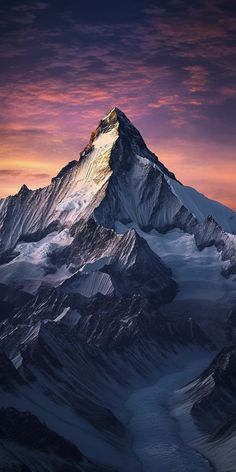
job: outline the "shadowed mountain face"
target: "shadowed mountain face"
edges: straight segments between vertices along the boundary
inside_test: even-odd
[[[233,396],[233,348],[222,353],[201,376],[201,371],[213,357],[214,351],[235,342],[234,319],[236,292],[235,274],[236,260],[236,213],[181,184],[147,147],[142,137],[123,112],[115,108],[100,123],[77,161],[72,161],[59,172],[48,187],[32,191],[23,185],[18,194],[0,201],[0,341],[1,345],[0,392],[0,470],[67,471],[117,470],[122,472],[146,470],[202,472],[210,469],[207,461],[197,454],[188,440],[191,436],[198,440],[198,450],[212,461],[210,450],[203,441],[222,441],[222,453],[229,451],[233,462],[234,452],[229,441],[234,425],[226,417],[229,411],[233,419],[235,404],[225,399]],[[180,421],[193,425],[188,438],[181,438],[179,430],[170,418],[168,402],[176,388],[180,388],[177,403],[184,415],[177,415]],[[199,379],[182,391],[183,384],[200,375]],[[147,416],[156,414],[157,419],[150,423]],[[222,407],[221,418],[216,412]]]

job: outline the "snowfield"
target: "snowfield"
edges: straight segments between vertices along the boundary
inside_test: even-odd
[[[186,233],[179,229],[175,229],[163,234],[151,229],[150,233],[142,231],[136,224],[124,225],[117,221],[116,226],[116,231],[123,234],[131,227],[135,229],[141,237],[147,241],[150,247],[162,260],[172,270],[173,278],[177,281],[179,290],[175,300],[191,300],[212,301],[231,305],[236,298],[236,282],[234,277],[227,279],[222,276],[222,271],[228,267],[228,261],[222,261],[220,254],[214,246],[206,248],[201,251],[198,250],[193,235]]]

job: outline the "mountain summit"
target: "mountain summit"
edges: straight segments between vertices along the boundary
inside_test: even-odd
[[[114,145],[117,138],[119,147],[121,147],[118,162],[110,162],[111,166],[115,166],[119,164],[124,168],[130,166],[132,162],[131,160],[133,155],[137,153],[141,153],[152,162],[159,165],[160,169],[167,175],[175,180],[175,176],[159,161],[157,156],[149,151],[140,133],[137,129],[122,111],[115,107],[101,120],[98,126],[91,136],[89,144],[85,148],[81,155],[82,158],[87,155],[90,150],[96,145],[98,140],[102,137],[104,142],[114,139]]]
[[[18,195],[0,200],[0,253],[14,248],[17,242],[26,238],[40,237],[49,233],[54,229],[69,228],[82,218],[86,220],[93,214],[96,221],[110,228],[115,228],[115,222],[138,224],[143,229],[152,227],[161,232],[177,227],[189,232],[193,232],[193,226],[204,221],[210,215],[226,232],[236,233],[236,213],[221,204],[208,199],[193,189],[180,184],[173,175],[147,147],[141,135],[121,110],[115,108],[101,120],[92,135],[89,143],[82,152],[79,161],[72,161],[58,173],[49,186],[35,191],[21,190]]]

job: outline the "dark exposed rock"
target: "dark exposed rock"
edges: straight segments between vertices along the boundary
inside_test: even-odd
[[[91,219],[83,227],[79,226],[74,239],[71,245],[60,252],[52,254],[51,262],[63,264],[63,263],[72,264],[75,271],[96,258],[97,262],[101,258],[107,259],[100,271],[109,274],[112,280],[117,293],[128,295],[139,293],[145,296],[154,298],[159,304],[170,302],[175,295],[177,290],[177,285],[171,278],[171,274],[170,270],[166,268],[160,259],[149,247],[145,240],[142,238],[133,230],[128,231],[125,235],[118,235],[113,231],[98,225]],[[63,287],[66,291],[70,291],[70,286],[75,283],[75,280],[81,277],[80,273],[76,273],[72,278],[63,283]]]
[[[46,425],[41,423],[35,416],[28,412],[20,412],[13,408],[0,408],[0,440],[12,441],[24,446],[50,453],[57,455],[62,458],[80,461],[82,460],[82,455],[74,445],[67,442],[55,432],[49,430]]]
[[[16,387],[16,385],[25,383],[24,382],[24,381],[19,373],[12,363],[3,351],[1,351],[0,354],[0,390],[7,392],[13,391]]]
[[[215,434],[219,435],[224,430],[223,425],[228,421],[228,417],[236,414],[236,350],[235,346],[226,347],[218,353],[211,363],[193,383],[188,386],[185,395],[192,403],[191,413],[199,428],[205,433],[207,432],[210,436],[209,437],[213,438]]]
[[[23,198],[27,196],[31,191],[25,184],[23,184],[18,193],[18,196],[21,196]]]
[[[236,236],[225,232],[217,223],[212,216],[209,216],[204,223],[195,225],[193,232],[197,246],[201,250],[207,247],[215,246],[221,254],[223,260],[230,261],[230,266],[223,272],[227,276],[236,273]]]
[[[47,455],[52,455],[53,458],[50,470],[61,471],[95,472],[97,470],[111,472],[112,469],[100,466],[88,460],[79,450],[75,445],[69,442],[55,432],[49,429],[45,424],[40,422],[37,417],[26,411],[22,412],[10,407],[8,408],[0,408],[0,445],[6,443],[11,445],[9,449],[14,449],[14,445],[22,447],[22,454],[19,468],[13,469],[24,471],[31,470],[27,466],[28,455],[25,449],[29,451],[31,455],[35,456],[34,461],[37,468],[32,470],[45,471],[43,463],[40,467],[41,459],[37,455],[38,452],[43,452],[45,463],[47,459]],[[12,457],[12,463],[16,460],[13,452]],[[1,453],[1,465],[4,460]],[[7,468],[4,471],[11,470]],[[7,467],[10,467],[9,462]]]
[[[71,161],[70,161],[67,165],[63,167],[57,175],[53,178],[52,179],[52,183],[55,179],[59,179],[61,178],[69,171],[78,164],[78,161],[74,160],[73,160]]]
[[[25,292],[9,286],[0,283],[0,322],[6,319],[6,318],[10,319],[13,315],[18,310],[30,301],[33,297],[33,296]]]
[[[0,265],[9,263],[10,262],[16,258],[20,253],[19,251],[13,250],[12,251],[11,249],[6,251],[1,254],[0,255]]]

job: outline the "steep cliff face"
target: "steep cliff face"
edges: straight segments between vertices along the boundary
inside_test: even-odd
[[[1,252],[12,249],[19,240],[36,241],[54,230],[72,226],[74,222],[89,218],[95,209],[96,221],[107,226],[114,227],[115,221],[128,222],[135,222],[144,228],[155,228],[161,231],[166,231],[171,228],[179,227],[191,232],[195,222],[202,223],[210,214],[224,230],[232,233],[236,232],[236,217],[234,212],[220,204],[208,199],[194,190],[180,184],[175,177],[146,146],[140,134],[123,113],[117,109],[113,109],[102,121],[91,137],[90,143],[81,154],[79,161],[72,161],[53,179],[51,184],[47,187],[32,192],[24,185],[17,195],[0,200]]]
[[[89,148],[81,153],[81,157],[79,161],[75,161],[70,165],[67,166],[54,178],[49,186],[35,191],[25,190],[21,190],[17,195],[1,200],[0,207],[1,251],[14,247],[18,240],[36,241],[55,230],[59,230],[66,227],[70,228],[74,222],[82,218],[88,218],[92,212],[104,195],[104,190],[107,184],[112,171],[109,165],[111,150],[118,136],[118,120],[111,129],[96,134]]]

